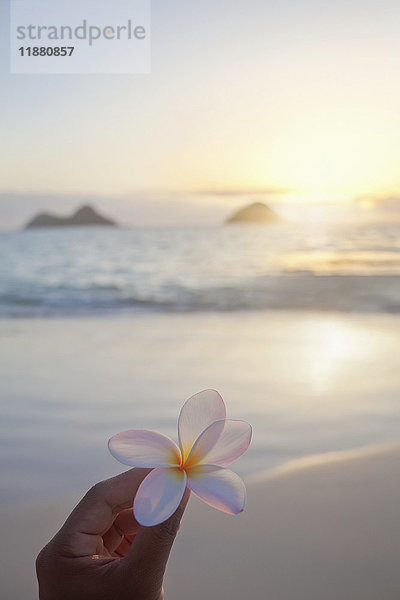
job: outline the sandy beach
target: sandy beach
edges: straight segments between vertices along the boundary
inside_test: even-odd
[[[232,519],[218,514],[197,502],[192,505],[170,566],[166,585],[169,598],[199,600],[207,597],[236,600],[248,597],[270,600],[336,600],[340,599],[365,600],[395,600],[400,595],[400,575],[398,565],[400,546],[400,528],[398,510],[400,495],[399,469],[400,452],[397,448],[314,459],[314,466],[292,463],[287,469],[248,485],[248,508],[240,517]]]
[[[175,439],[177,418],[183,401],[195,392],[211,387],[220,391],[226,401],[230,418],[245,418],[255,427],[251,449],[236,465],[239,475],[247,476],[304,456],[399,441],[399,353],[400,317],[388,315],[350,315],[333,313],[262,312],[204,314],[151,314],[117,318],[23,319],[0,321],[0,392],[2,400],[0,435],[3,446],[0,462],[3,478],[0,501],[3,506],[39,501],[44,497],[59,497],[60,493],[82,492],[92,484],[119,472],[120,465],[108,454],[107,440],[118,431],[136,427],[156,429]]]
[[[245,513],[234,519],[192,500],[176,546],[166,580],[167,599],[264,597],[276,600],[391,600],[399,597],[400,587],[397,565],[400,543],[398,519],[399,481],[399,353],[400,319],[390,315],[349,315],[334,313],[280,312],[138,315],[117,318],[21,319],[0,321],[0,390],[2,399],[1,440],[1,530],[7,543],[2,545],[0,568],[1,600],[35,599],[33,563],[39,548],[48,541],[90,485],[124,470],[107,452],[107,439],[116,432],[133,427],[154,428],[176,439],[176,420],[183,401],[196,391],[212,386],[223,393],[231,418],[244,418],[254,425],[254,440],[248,453],[233,466],[248,482],[248,505]]]
[[[399,357],[397,352],[400,321],[395,316],[273,312],[267,313],[188,315],[156,315],[103,319],[14,320],[0,322],[2,418],[2,493],[1,530],[7,543],[2,546],[0,585],[2,600],[35,599],[34,561],[37,551],[56,531],[76,502],[93,483],[116,474],[122,467],[109,456],[105,443],[109,436],[128,427],[148,427],[176,437],[176,420],[182,401],[196,390],[211,386],[221,389],[232,417],[244,417],[254,424],[254,441],[249,452],[234,467],[248,482],[248,507],[237,519],[215,512],[192,498],[166,579],[167,599],[264,597],[276,600],[378,600],[399,598],[400,584],[397,565],[400,546],[398,511],[400,496],[398,430]]]
[[[167,600],[216,598],[238,600],[248,597],[260,597],[269,600],[396,600],[400,593],[400,575],[398,567],[400,548],[400,525],[398,515],[400,499],[400,446],[314,457],[311,465],[309,461],[288,463],[284,469],[262,475],[248,484],[248,503],[245,513],[235,518],[213,510],[192,497],[171,557],[165,584]],[[37,594],[32,560],[42,544],[46,542],[74,505],[75,499],[62,497],[57,501],[29,507],[28,511],[5,510],[0,518],[3,540],[0,563],[1,577],[1,597],[5,600],[35,599]]]

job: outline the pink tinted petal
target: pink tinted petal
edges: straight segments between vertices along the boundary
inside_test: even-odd
[[[181,410],[178,422],[178,427],[179,443],[184,461],[189,454],[193,445],[200,434],[212,423],[226,418],[226,408],[223,400],[219,393],[214,390],[206,390],[196,394],[187,400]]]
[[[181,471],[177,468],[156,468],[142,482],[137,492],[134,502],[133,509],[135,518],[141,525],[148,526],[154,526],[166,520],[175,512],[179,505],[186,487],[187,478],[185,472]]]
[[[117,460],[124,464],[132,466],[149,468],[179,465],[181,460],[180,450],[176,444],[168,437],[156,432],[148,430],[128,430],[115,435],[110,439],[108,444],[110,452]]]
[[[231,514],[237,514],[243,511],[246,503],[246,491],[244,483],[237,474],[229,470],[217,467],[207,466],[191,468],[187,470],[188,481],[187,484],[190,489],[205,502],[211,506],[224,512]]]
[[[199,437],[195,443],[187,461],[187,466],[206,465],[213,465],[224,467],[232,463],[243,454],[248,448],[251,440],[252,430],[251,426],[245,421],[233,420],[226,420],[222,421],[218,421],[209,426]]]

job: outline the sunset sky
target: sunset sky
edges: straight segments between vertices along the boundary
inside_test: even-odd
[[[253,194],[257,191],[303,200],[340,200],[365,195],[396,195],[400,190],[400,34],[400,3],[393,0],[360,0],[328,2],[319,0],[283,0],[276,2],[261,0],[200,0],[153,0],[152,75],[117,75],[37,76],[8,74],[8,1],[0,0],[1,11],[0,136],[0,184],[2,192],[113,195],[147,191]]]

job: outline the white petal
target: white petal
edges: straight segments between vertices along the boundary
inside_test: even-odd
[[[226,469],[215,467],[204,466],[202,467],[194,467],[187,470],[188,481],[187,485],[193,492],[209,505],[224,512],[231,514],[237,514],[243,511],[246,503],[246,491],[244,483],[236,473]]]
[[[135,518],[141,525],[148,526],[154,526],[166,520],[175,512],[179,505],[186,487],[187,478],[185,472],[181,471],[177,468],[157,468],[152,471],[143,481],[140,486],[135,497],[133,509]]]
[[[180,450],[176,444],[168,437],[156,432],[148,430],[128,430],[115,435],[109,441],[109,449],[112,455],[120,462],[131,466],[149,468],[179,465],[181,460]]]
[[[215,465],[224,467],[230,464],[242,455],[248,448],[251,440],[252,430],[251,426],[245,421],[231,420],[218,421],[209,426],[199,437],[195,443],[187,461],[187,466],[206,465]]]
[[[182,454],[183,460],[185,460],[191,451],[193,445],[200,434],[212,423],[226,418],[226,408],[223,400],[219,393],[214,390],[206,390],[196,394],[187,400],[181,410],[178,422],[178,428],[179,442]]]

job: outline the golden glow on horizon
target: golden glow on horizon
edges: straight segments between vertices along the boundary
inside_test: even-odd
[[[261,196],[292,201],[296,203],[345,202],[360,196],[382,196],[400,189],[397,135],[390,113],[384,118],[365,109],[357,112],[335,106],[334,100],[316,109],[306,103],[291,103],[286,99],[287,105],[279,106],[272,117],[267,109],[254,111],[248,106],[243,120],[243,106],[224,106],[211,115],[200,114],[198,123],[189,110],[179,121],[164,122],[160,130],[156,119],[146,129],[129,107],[123,111],[111,130],[91,130],[90,122],[85,122],[87,144],[83,161],[78,159],[82,132],[70,128],[71,143],[62,147],[51,159],[51,168],[44,170],[37,167],[48,160],[47,148],[52,146],[52,131],[49,126],[42,129],[43,144],[25,165],[22,174],[20,163],[9,163],[4,182],[9,181],[9,189],[34,192],[79,193],[102,195],[132,194],[156,189],[182,195],[207,190],[206,195],[222,196],[225,189],[229,195]],[[25,142],[25,132],[20,140],[15,135],[12,143],[19,145]],[[75,166],[73,179],[65,165]],[[292,115],[292,120],[284,121],[285,110]]]
[[[272,180],[296,191],[292,195],[298,202],[337,201],[350,200],[367,190],[371,190],[375,193],[384,193],[389,180],[386,173],[388,167],[382,168],[382,157],[377,154],[377,148],[382,146],[380,139],[381,132],[376,132],[375,140],[367,138],[365,132],[349,127],[344,130],[338,130],[334,125],[330,126],[325,122],[300,124],[289,131],[274,146],[272,156],[269,161],[269,170],[274,176]]]
[[[289,198],[298,204],[349,200],[362,196],[383,196],[400,190],[399,104],[400,100],[398,14],[397,3],[375,3],[366,10],[362,3],[315,3],[315,10],[306,10],[302,3],[291,2],[290,14],[278,3],[273,8],[264,2],[242,4],[239,9],[233,5],[228,24],[223,3],[185,3],[177,36],[157,34],[153,39],[154,69],[147,77],[57,78],[25,79],[35,101],[28,105],[22,92],[24,78],[4,79],[2,102],[6,110],[0,145],[2,150],[1,179],[3,190],[31,193],[83,194],[140,197],[141,191],[176,192],[183,203],[191,190],[194,196],[199,189],[215,190],[215,205],[220,188],[251,197],[251,190],[290,190],[289,195],[265,193],[265,198]],[[174,11],[164,11],[160,2],[159,22],[166,26]]]
[[[363,199],[359,202],[359,206],[364,209],[367,210],[372,210],[376,207],[376,203],[374,200],[370,199]]]

